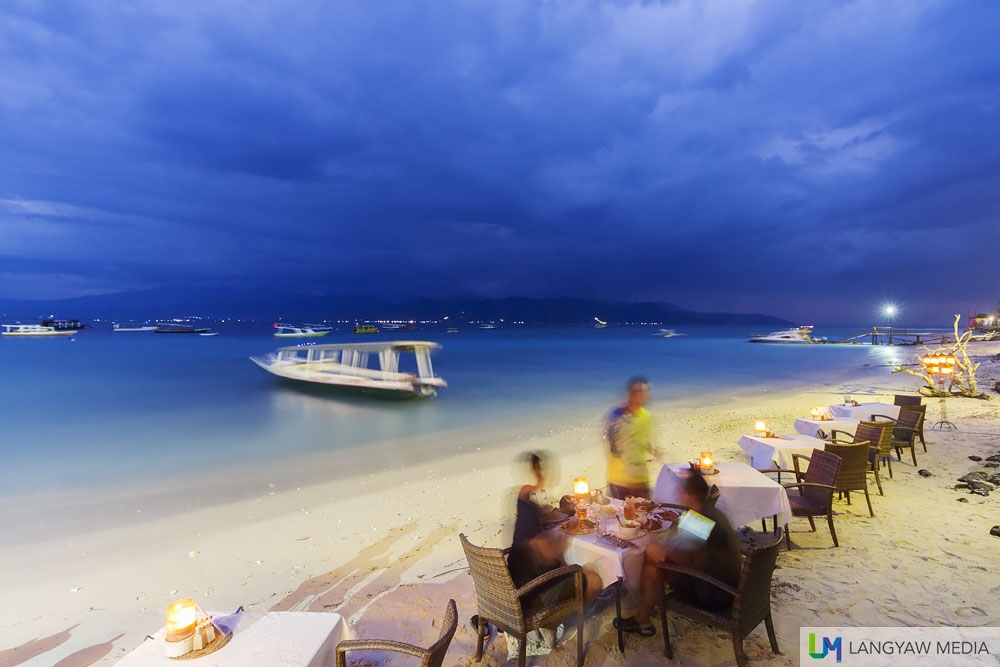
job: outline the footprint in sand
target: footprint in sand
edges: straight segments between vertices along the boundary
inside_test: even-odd
[[[955,609],[955,614],[960,618],[965,620],[982,618],[987,616],[987,613],[982,609],[978,607],[966,606]]]

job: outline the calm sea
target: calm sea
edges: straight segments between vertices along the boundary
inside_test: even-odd
[[[663,339],[650,336],[656,327],[506,327],[490,331],[467,327],[456,334],[445,334],[442,328],[363,336],[338,331],[320,340],[325,343],[409,338],[439,341],[444,347],[434,358],[435,369],[450,385],[434,400],[398,402],[344,398],[296,386],[264,372],[247,358],[287,344],[272,339],[270,326],[227,328],[217,337],[85,330],[73,339],[0,339],[0,366],[5,370],[0,392],[3,463],[1,495],[112,484],[117,480],[162,479],[206,463],[223,472],[234,463],[261,462],[338,449],[345,450],[345,468],[359,473],[382,464],[355,447],[472,426],[484,429],[550,419],[555,427],[566,413],[590,414],[595,420],[622,395],[625,379],[639,373],[653,382],[655,401],[726,389],[737,391],[765,383],[770,387],[842,374],[845,369],[886,362],[887,349],[862,346],[783,346],[747,344],[746,338],[758,328],[681,326],[688,338]],[[395,465],[446,454],[461,445],[446,437],[420,440],[437,451],[391,451]],[[828,330],[816,333],[839,338],[841,331]]]

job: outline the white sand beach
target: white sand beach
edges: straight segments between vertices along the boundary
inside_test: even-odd
[[[601,414],[569,414],[549,423],[507,424],[490,433],[459,431],[444,434],[464,443],[462,456],[346,481],[290,486],[271,480],[295,478],[289,471],[337,466],[335,455],[283,462],[280,469],[227,471],[218,484],[241,484],[257,493],[251,500],[189,508],[182,482],[164,489],[144,488],[103,498],[98,490],[78,499],[80,507],[100,515],[92,525],[79,516],[71,527],[57,517],[42,522],[48,504],[74,499],[40,497],[11,500],[6,521],[30,515],[38,526],[21,526],[30,539],[0,549],[0,666],[112,664],[162,626],[164,605],[177,597],[194,596],[205,609],[272,609],[340,613],[352,623],[356,635],[431,644],[449,597],[459,604],[459,626],[445,664],[474,664],[475,632],[466,622],[476,612],[475,595],[458,540],[460,531],[476,544],[507,546],[506,506],[517,453],[541,448],[558,454],[561,470],[559,492],[568,492],[572,476],[587,475],[595,487],[604,484],[604,453],[597,427]],[[873,495],[876,518],[869,518],[864,501],[837,501],[836,525],[841,546],[834,549],[823,521],[813,534],[804,519],[791,520],[793,551],[780,551],[771,598],[781,656],[772,655],[762,626],[745,643],[752,663],[797,665],[800,626],[994,625],[1000,617],[1000,588],[995,571],[1000,540],[989,533],[1000,521],[1000,490],[988,498],[953,489],[959,476],[984,467],[967,457],[1000,454],[1000,398],[991,389],[1000,376],[1000,344],[986,343],[973,348],[981,360],[980,385],[993,400],[949,399],[948,412],[959,431],[927,431],[928,453],[919,452],[920,465],[934,476],[921,478],[906,457],[884,481],[885,496]],[[793,421],[815,405],[839,402],[845,393],[877,400],[918,386],[914,377],[890,374],[887,366],[845,367],[843,376],[831,382],[774,391],[764,381],[756,392],[698,397],[684,403],[652,404],[663,461],[687,461],[708,446],[720,461],[746,461],[736,443],[756,419],[766,419],[777,432],[791,433]],[[660,628],[651,640],[628,635],[625,659],[617,650],[611,607],[585,624],[586,664],[663,664]],[[675,619],[671,631],[678,664],[714,665],[734,662],[729,637]],[[532,659],[535,664],[575,665],[575,641],[564,641],[548,656]],[[506,664],[506,644],[492,638],[482,664]],[[397,657],[369,654],[365,664],[397,663]],[[937,401],[927,400],[929,421],[937,420]],[[203,485],[208,477],[197,477],[184,483]]]

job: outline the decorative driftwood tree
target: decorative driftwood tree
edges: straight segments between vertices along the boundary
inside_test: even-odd
[[[956,361],[954,373],[948,376],[944,383],[938,383],[932,374],[923,366],[922,355],[916,355],[917,365],[921,370],[916,371],[897,363],[892,363],[893,373],[905,373],[923,379],[926,384],[918,390],[921,394],[931,397],[941,397],[956,396],[989,399],[987,395],[977,389],[976,372],[980,364],[971,362],[966,349],[969,342],[989,337],[982,335],[977,335],[970,331],[959,333],[959,323],[962,315],[956,315],[954,324],[955,342],[949,347],[942,345],[935,349],[924,348],[931,356],[952,355]]]

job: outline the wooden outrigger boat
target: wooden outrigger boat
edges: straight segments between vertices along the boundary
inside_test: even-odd
[[[430,355],[441,347],[438,343],[422,341],[391,341],[373,343],[312,345],[285,347],[265,355],[250,357],[251,361],[270,373],[287,379],[343,388],[365,393],[381,394],[402,398],[435,396],[438,390],[448,385],[443,379],[434,375]],[[401,353],[413,353],[416,359],[416,374],[398,371]],[[373,358],[378,360],[378,368],[369,368],[369,361]]]

